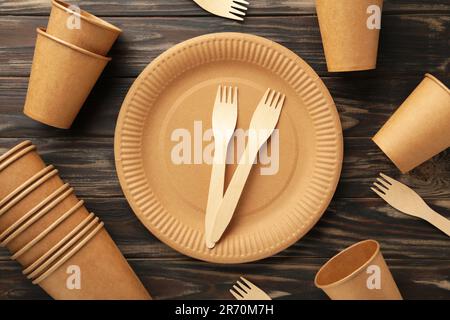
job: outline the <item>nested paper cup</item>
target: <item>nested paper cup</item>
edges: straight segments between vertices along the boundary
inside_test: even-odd
[[[47,33],[42,28],[38,28],[36,45],[25,105],[24,113],[31,118],[45,124],[59,128],[66,129],[70,127],[105,67],[111,59],[96,54],[59,39]]]
[[[381,253],[379,242],[372,240],[365,240],[351,246],[338,254],[328,261],[318,272],[315,278],[315,285],[322,290],[333,300],[402,300],[402,297],[387,265]]]
[[[47,252],[48,252],[85,220],[91,216],[84,206],[84,201],[80,201],[74,206],[65,212],[35,237],[17,250],[16,248],[12,248],[13,255],[12,258],[20,262],[22,266],[27,267],[37,260]],[[18,239],[18,243],[22,239]],[[17,243],[17,247],[21,246]]]
[[[446,149],[450,146],[450,90],[441,82],[430,74],[426,74],[424,79],[374,137],[373,140],[400,170],[404,174]]]
[[[19,224],[23,222],[24,216],[27,213],[34,207],[64,184],[58,175],[58,171],[52,166],[49,166],[40,171],[38,175],[25,183],[27,186],[26,188],[20,187],[20,192],[13,192],[11,199],[4,204],[0,209],[0,240],[4,232],[9,229],[15,224]]]
[[[73,247],[59,260],[55,263],[41,275],[32,282],[38,284],[51,296],[55,299],[62,300],[150,300],[150,296],[104,228],[100,225]],[[74,289],[69,286],[72,277],[76,277],[79,276],[80,285],[79,289]]]
[[[7,159],[17,152],[27,147],[32,145],[32,142],[28,140],[27,140],[20,143],[7,151],[7,152],[0,156],[0,164]]]
[[[62,238],[41,255],[39,256],[30,263],[28,262],[21,262],[24,267],[23,274],[27,275],[27,276],[42,266],[42,264],[50,258],[55,256],[58,257],[65,253],[64,251],[60,252],[63,247],[72,239],[79,233],[85,234],[88,230],[86,232],[82,232],[95,217],[95,216],[92,212],[74,228],[65,234],[64,234]]]
[[[7,246],[11,253],[15,253],[30,242],[34,240],[41,233],[49,227],[80,202],[73,192],[73,188],[69,188],[68,190],[64,191],[54,199],[54,200],[42,207],[33,214],[2,242],[2,246]],[[69,221],[69,225],[65,224],[64,230],[56,230],[59,235],[63,232],[70,230],[80,221],[89,215],[88,211],[84,208],[73,213],[75,214]]]
[[[13,197],[12,193],[20,191],[18,188],[22,186],[23,188],[27,187],[26,182],[45,168],[45,164],[37,153],[35,145],[30,145],[19,150],[0,162],[0,207],[2,206]]]
[[[52,8],[47,28],[47,32],[55,37],[96,54],[104,56],[108,53],[114,43],[122,32],[122,30],[111,24],[91,14],[76,7],[72,7],[67,2],[52,0]]]
[[[28,270],[23,273],[28,275],[27,276],[28,279],[34,279],[39,276],[56,262],[59,258],[63,256],[65,252],[78,243],[91,231],[99,225],[99,219],[97,216],[86,225],[80,231],[76,233],[53,254],[40,263],[36,268],[27,274]]]
[[[381,12],[383,4],[383,0],[347,0],[343,1],[327,0],[316,0],[316,7],[327,65],[329,72],[340,72],[376,69],[380,29],[373,26],[372,21],[373,14],[379,14],[381,20]],[[379,8],[379,12],[373,11]]]

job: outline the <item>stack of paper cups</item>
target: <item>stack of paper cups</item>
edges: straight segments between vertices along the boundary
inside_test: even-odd
[[[61,180],[56,169],[52,166],[46,166],[36,151],[36,147],[29,141],[24,141],[0,157],[0,245],[9,248],[13,260],[17,260],[24,268],[24,273],[33,283],[38,284],[55,299],[147,299],[151,298],[97,217],[86,209],[83,202],[76,197],[72,188]]]

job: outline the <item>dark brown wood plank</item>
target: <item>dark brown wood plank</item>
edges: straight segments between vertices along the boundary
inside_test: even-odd
[[[111,52],[113,59],[105,72],[107,76],[136,77],[151,60],[173,45],[190,38],[207,33],[229,31],[251,33],[263,36],[280,43],[291,49],[305,59],[322,76],[327,75],[317,17],[287,16],[285,17],[250,17],[244,26],[224,19],[217,20],[211,17],[195,18],[116,18],[108,19],[126,31]],[[450,15],[429,15],[398,15],[386,16],[383,23],[378,68],[374,71],[357,73],[356,76],[383,76],[388,75],[402,77],[406,75],[420,75],[426,72],[444,74],[449,71],[448,56],[448,35],[450,31]],[[46,25],[47,17],[23,17],[19,19],[5,16],[0,18],[0,38],[2,42],[0,49],[0,76],[28,76],[30,70],[34,48],[36,27]]]
[[[102,0],[93,1],[73,0],[68,2],[81,6],[85,10],[98,15],[129,16],[178,16],[207,15],[208,13],[204,11],[196,5],[190,0],[172,0],[130,1],[116,0],[112,1]],[[314,0],[301,0],[297,1],[287,0],[270,1],[264,0],[251,0],[248,12],[249,15],[269,15],[292,14],[315,14],[315,7]],[[384,13],[399,12],[414,12],[418,11],[437,12],[444,12],[450,10],[450,4],[445,0],[434,0],[430,1],[416,0],[386,0],[384,6]],[[0,14],[21,15],[45,15],[49,13],[50,9],[49,0],[48,2],[36,0],[0,0]]]
[[[413,259],[443,260],[450,259],[450,240],[446,235],[427,223],[401,213],[392,208],[380,199],[341,199],[335,198],[328,209],[319,222],[307,235],[294,245],[276,256],[280,258],[325,258],[330,257],[343,248],[362,240],[371,238],[380,241],[384,253],[391,258],[402,259]],[[175,251],[158,240],[141,224],[128,205],[124,198],[101,199],[93,198],[85,198],[86,206],[90,211],[94,212],[105,222],[105,226],[126,257],[130,259],[183,259],[183,255]],[[450,199],[434,199],[427,201],[435,210],[450,218]],[[9,261],[9,254],[6,249],[1,249],[0,254],[0,261]]]
[[[340,198],[373,198],[374,194],[369,188],[381,171],[411,186],[425,198],[434,198],[447,199],[450,195],[450,152],[445,151],[408,174],[402,176],[399,171],[384,155],[369,138],[347,138],[345,142],[345,155],[341,179],[337,191],[336,196]],[[122,196],[122,192],[116,175],[114,161],[113,138],[95,138],[97,139],[71,137],[70,130],[66,137],[50,139],[44,138],[33,138],[32,140],[38,147],[39,152],[47,163],[55,165],[60,171],[61,176],[73,185],[78,195],[82,197],[113,197]],[[9,138],[0,140],[0,154],[24,139]]]
[[[274,257],[259,263],[240,265],[221,266],[185,259],[163,259],[133,260],[129,261],[139,278],[155,299],[190,299],[194,300],[223,299],[233,300],[228,290],[243,274],[262,288],[275,299],[328,299],[322,291],[314,286],[313,280],[316,273],[326,259],[315,258],[309,259]],[[405,299],[450,299],[450,284],[448,280],[448,272],[450,265],[450,260],[437,261],[406,259],[391,259],[387,258],[387,262],[395,279],[400,291]],[[0,299],[50,299],[39,287],[33,285],[21,274],[19,266],[14,262],[0,262],[1,275],[0,280]]]
[[[121,106],[130,86],[131,86],[135,78],[103,78],[99,81],[71,130],[58,130],[38,123],[23,115],[22,112],[28,84],[28,78],[16,78],[0,77],[0,136],[4,138],[9,137],[53,137],[78,136],[92,136],[113,137],[115,128],[116,120]],[[372,137],[387,120],[403,101],[422,79],[422,74],[415,76],[399,78],[393,77],[375,77],[369,76],[356,78],[348,76],[323,78],[333,97],[340,113],[343,128],[346,137]],[[446,81],[448,77],[443,76],[441,80]]]

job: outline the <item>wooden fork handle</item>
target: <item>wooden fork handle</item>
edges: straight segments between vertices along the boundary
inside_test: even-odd
[[[431,209],[430,208],[430,212],[429,212],[427,221],[446,234],[450,237],[450,220]]]
[[[244,160],[240,162],[225,193],[224,197],[218,209],[215,219],[212,231],[212,236],[211,238],[213,242],[218,242],[228,226],[233,216],[248,178],[257,154],[254,155],[249,152],[248,146],[243,153]]]
[[[212,166],[207,206],[205,220],[205,235],[206,245],[210,248],[215,246],[211,238],[212,229],[216,216],[217,211],[221,202],[223,198],[226,164],[226,153],[227,148],[223,148],[222,153],[216,152],[214,154],[214,158]],[[216,149],[221,146],[216,145]]]

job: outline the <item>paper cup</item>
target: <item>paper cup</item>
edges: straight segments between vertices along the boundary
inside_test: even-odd
[[[23,149],[32,145],[31,141],[27,140],[20,143],[6,152],[6,153],[0,156],[0,164],[7,159],[17,152]]]
[[[22,266],[27,267],[51,250],[55,246],[70,233],[81,223],[80,219],[82,215],[78,214],[74,214],[79,210],[85,210],[84,205],[84,201],[80,201],[76,205],[65,213],[37,236],[20,249],[15,252],[11,258],[12,260],[16,260],[22,264]],[[92,218],[92,215],[88,216]]]
[[[101,223],[99,226],[74,247],[70,249],[68,253],[54,264],[32,283],[39,284],[49,295],[58,300],[150,300],[150,296],[104,228]],[[79,287],[72,287],[77,284],[76,279],[79,279]]]
[[[38,174],[39,178],[34,177],[30,180],[26,182],[27,188],[20,187],[20,192],[12,192],[13,197],[0,208],[0,240],[5,231],[12,228],[14,224],[19,224],[23,222],[25,218],[24,215],[53,192],[63,185],[63,183],[58,175],[58,171],[51,166],[48,166]]]
[[[61,40],[47,33],[42,29],[37,29],[37,40],[25,106],[24,113],[31,118],[48,125],[64,129],[69,129],[73,122],[110,58],[106,58]]]
[[[73,193],[73,188],[70,188],[57,197],[57,198],[40,210],[35,213],[10,235],[0,244],[3,246],[7,246],[9,250],[13,253],[17,252],[21,248],[34,239],[47,228],[50,226],[68,211],[76,205],[79,201]],[[89,215],[86,209],[77,211],[73,220],[80,221]],[[75,225],[72,225],[67,228],[71,229]]]
[[[374,137],[373,140],[400,170],[402,173],[406,173],[446,149],[450,146],[450,90],[441,82],[430,74],[426,74],[424,79]]]
[[[318,272],[315,279],[315,285],[320,288],[333,300],[402,300],[402,297],[380,251],[380,247],[379,243],[373,240],[367,240],[355,244],[341,252],[328,261]]]
[[[374,15],[381,19],[381,12],[383,4],[383,0],[348,0],[344,1],[326,0],[316,0],[316,7],[327,64],[328,72],[338,72],[368,70],[376,68],[377,57],[380,29],[372,24]],[[374,12],[373,10],[379,10],[379,12]]]
[[[63,243],[63,246],[39,265],[36,269],[32,270],[27,276],[28,279],[34,279],[39,276],[50,267],[66,253],[66,251],[81,241],[88,233],[94,229],[99,225],[99,218],[95,217],[92,221],[89,221],[89,223],[77,233],[72,236],[67,242],[68,243]],[[27,273],[24,271],[25,275]]]
[[[0,163],[0,207],[2,206],[14,196],[10,193],[22,191],[18,188],[22,187],[25,188],[29,186],[24,184],[46,167],[45,164],[37,153],[35,146],[31,145],[16,152]]]
[[[64,251],[59,254],[58,253],[69,240],[74,238],[78,233],[82,233],[86,227],[95,217],[93,213],[92,213],[87,217],[80,223],[56,243],[47,251],[31,263],[27,264],[23,263],[21,264],[26,268],[23,270],[23,274],[28,275],[33,272],[38,268],[46,261],[51,257],[56,256],[60,257],[61,255],[65,253]]]
[[[48,34],[79,47],[100,55],[105,56],[109,51],[119,36],[122,32],[122,30],[107,22],[89,13],[62,1],[54,1],[52,3],[52,9],[49,20],[47,30]]]

